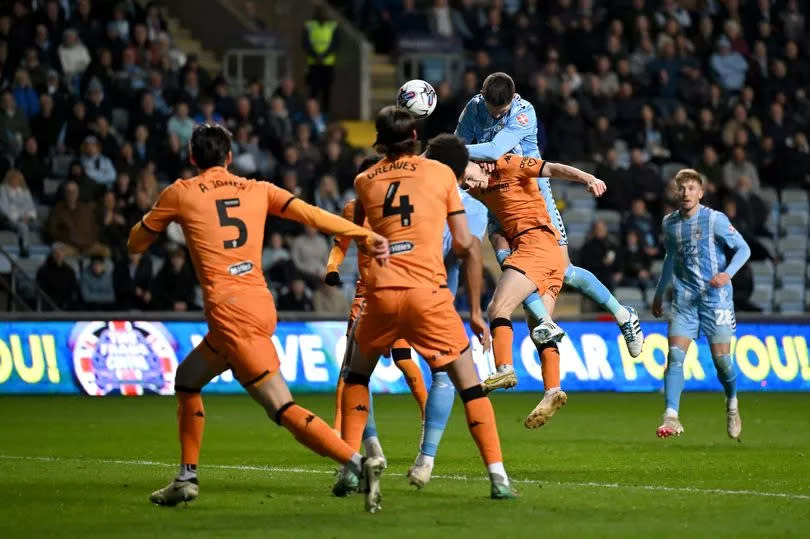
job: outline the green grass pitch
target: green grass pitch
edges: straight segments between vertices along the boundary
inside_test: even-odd
[[[520,423],[538,397],[530,394],[497,394],[493,396],[508,470],[522,495],[514,501],[491,501],[481,462],[465,426],[463,410],[458,400],[437,459],[436,478],[422,491],[413,490],[403,476],[415,453],[418,433],[417,407],[409,396],[378,396],[375,402],[378,426],[390,466],[383,478],[383,510],[375,515],[365,514],[361,495],[339,500],[330,496],[334,465],[299,446],[285,430],[275,426],[247,396],[206,396],[207,424],[200,467],[201,497],[194,503],[169,509],[149,505],[147,494],[168,482],[175,472],[178,449],[173,398],[0,397],[0,537],[179,537],[413,538],[614,537],[808,537],[810,527],[810,396],[798,394],[743,394],[740,399],[744,428],[741,444],[727,439],[723,399],[721,394],[685,394],[681,414],[686,431],[680,439],[658,440],[654,434],[663,404],[660,394],[570,394],[569,403],[546,427],[529,432]],[[298,402],[332,420],[332,395],[298,395]]]

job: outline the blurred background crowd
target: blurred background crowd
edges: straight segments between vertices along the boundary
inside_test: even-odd
[[[615,0],[495,0],[337,0],[330,3],[371,40],[378,52],[394,54],[400,40],[427,38],[453,42],[463,49],[466,61],[460,82],[426,62],[422,75],[438,88],[438,107],[423,125],[423,138],[454,129],[460,111],[489,72],[505,71],[513,76],[520,94],[534,104],[541,126],[543,157],[580,166],[608,182],[608,194],[596,202],[575,188],[553,183],[569,232],[574,258],[626,298],[645,306],[662,259],[660,218],[676,206],[668,181],[680,166],[693,166],[707,177],[705,204],[725,212],[754,249],[753,261],[734,278],[739,310],[771,310],[782,290],[804,309],[810,175],[810,61],[806,3],[795,0]],[[43,255],[36,282],[63,308],[191,310],[202,306],[180,228],[173,226],[147,256],[126,255],[127,230],[151,207],[164,185],[197,172],[188,162],[187,143],[195,123],[220,122],[233,131],[233,173],[273,182],[328,211],[339,213],[351,190],[357,167],[369,150],[350,146],[344,126],[330,121],[328,103],[335,70],[310,67],[309,88],[299,88],[291,77],[268,91],[257,81],[236,95],[219,73],[207,73],[197,58],[176,48],[159,5],[125,0],[19,0],[2,2],[0,21],[0,227],[11,234],[0,243],[21,258]],[[262,265],[280,310],[346,312],[352,286],[337,291],[321,284],[330,243],[325,236],[287,221],[269,219]],[[323,61],[332,51],[312,51],[312,28],[303,28],[300,46]],[[786,261],[802,265],[801,280],[779,269]],[[340,26],[330,37],[339,40]]]

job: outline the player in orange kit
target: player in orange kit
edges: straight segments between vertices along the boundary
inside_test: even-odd
[[[443,259],[443,233],[445,222],[450,227],[455,253],[466,261],[471,260],[470,250],[478,248],[472,239],[458,192],[457,178],[463,174],[468,161],[468,154],[461,140],[451,135],[439,136],[430,143],[445,145],[445,153],[454,153],[451,166],[415,155],[418,146],[414,119],[406,110],[391,106],[380,110],[375,121],[377,133],[376,149],[386,157],[355,179],[355,190],[358,194],[354,223],[362,223],[366,216],[372,229],[391,239],[391,257],[385,267],[375,265],[370,268],[367,279],[366,306],[354,329],[355,341],[342,400],[343,419],[342,436],[353,447],[357,447],[368,416],[369,379],[379,356],[398,338],[404,338],[426,359],[432,370],[446,369],[463,402],[469,428],[489,472],[491,483],[491,497],[498,499],[515,497],[504,467],[494,411],[481,386],[463,323],[454,308]],[[466,278],[482,272],[479,258],[477,263],[464,263]],[[340,473],[337,488],[345,473]],[[471,298],[472,304],[481,298]]]
[[[230,133],[220,126],[204,124],[195,128],[190,141],[190,159],[200,170],[200,175],[186,180],[178,180],[163,191],[154,206],[130,232],[128,246],[129,252],[143,252],[173,220],[182,227],[203,292],[205,316],[209,327],[209,333],[178,367],[175,380],[181,448],[181,463],[178,475],[168,486],[151,494],[150,501],[160,505],[171,505],[195,499],[199,491],[197,467],[205,417],[200,390],[214,377],[228,369],[276,423],[288,429],[299,442],[321,455],[329,457],[361,474],[361,487],[366,493],[366,509],[372,513],[379,508],[379,481],[384,465],[383,459],[363,457],[342,441],[324,421],[296,403],[279,371],[280,361],[270,338],[276,326],[275,306],[261,271],[261,254],[266,216],[270,214],[294,220],[329,233],[353,238],[382,265],[388,260],[388,241],[381,236],[341,218],[300,201],[289,192],[266,182],[257,182],[232,175],[226,170],[232,159]]]
[[[420,416],[424,426],[426,404],[428,396],[423,376],[419,365],[412,359],[410,345],[404,339],[398,339],[392,346],[390,352],[396,366],[401,370],[410,389],[420,409]],[[351,306],[347,328],[347,337],[351,337],[351,328],[361,313],[365,303],[365,281],[371,261],[370,257],[357,251],[358,277],[355,287],[355,296]],[[351,242],[350,238],[336,236],[335,243],[330,252],[324,282],[330,286],[342,286],[338,271]],[[370,401],[369,420],[362,438],[366,456],[383,456],[383,451],[377,433],[373,410],[373,402]],[[348,363],[351,347],[351,341],[349,338],[337,384],[334,428],[340,433],[342,418],[340,405],[344,383],[342,374]],[[352,219],[354,214],[355,200],[353,199],[344,204],[342,216],[347,219]],[[362,172],[379,161],[379,157],[368,157],[360,166],[358,172]],[[367,221],[362,224],[367,227]]]
[[[511,363],[513,339],[511,313],[531,294],[537,290],[550,317],[553,312],[557,296],[562,286],[567,264],[558,246],[559,232],[552,226],[550,214],[536,181],[537,177],[552,177],[584,183],[594,196],[600,196],[607,190],[604,182],[574,167],[544,161],[538,158],[507,154],[497,161],[488,178],[468,192],[483,202],[495,214],[510,245],[511,253],[502,264],[503,271],[488,309],[496,364]],[[567,396],[560,386],[560,358],[556,341],[549,340],[538,347],[545,390],[544,397],[526,419],[524,425],[529,428],[542,427],[567,400]]]

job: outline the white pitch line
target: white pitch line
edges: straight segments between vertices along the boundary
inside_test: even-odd
[[[759,497],[781,498],[795,500],[810,500],[810,495],[794,493],[760,491],[743,489],[739,490],[713,488],[681,487],[654,485],[639,485],[615,483],[589,482],[568,482],[544,481],[529,479],[513,479],[513,483],[524,484],[552,485],[561,487],[621,489],[687,493],[730,495],[737,496],[741,495]],[[177,464],[145,460],[87,459],[72,457],[32,456],[12,455],[0,455],[0,460],[14,460],[44,462],[78,462],[92,464],[109,464],[133,466],[146,466],[174,468]],[[335,471],[294,467],[206,464],[202,468],[226,470],[251,471],[278,473],[305,474],[320,474],[333,475]],[[464,475],[434,475],[433,478],[455,481],[484,481],[485,477],[471,477]]]

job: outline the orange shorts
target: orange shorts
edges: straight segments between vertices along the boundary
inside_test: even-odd
[[[563,284],[566,267],[556,233],[547,226],[527,231],[514,239],[510,244],[512,252],[504,261],[502,269],[511,268],[522,273],[536,285],[539,295],[542,296],[547,293],[556,298]]]
[[[461,319],[453,306],[453,296],[447,288],[428,289],[414,288],[388,288],[366,293],[366,305],[355,329],[355,340],[364,355],[377,357],[387,352],[394,342],[401,338],[407,340],[414,349],[427,360],[432,369],[443,367],[458,358],[469,346],[469,340]]]
[[[267,291],[266,295],[254,293],[230,297],[214,305],[206,314],[209,331],[204,339],[205,343],[215,354],[215,368],[219,368],[223,371],[229,368],[233,371],[234,377],[244,386],[255,384],[269,375],[275,374],[280,369],[280,359],[270,338],[275,330],[277,321],[276,311],[272,295]]]

